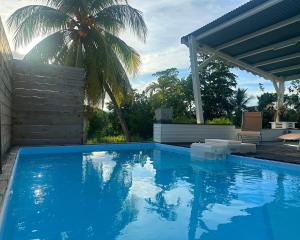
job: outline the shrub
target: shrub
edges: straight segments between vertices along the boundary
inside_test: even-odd
[[[194,117],[190,117],[182,116],[180,117],[174,118],[172,122],[172,123],[185,124],[196,124],[197,122],[196,123],[196,118]]]
[[[215,118],[211,120],[208,120],[206,123],[210,125],[231,125],[233,124],[231,120],[227,118],[223,117],[219,117],[221,118]]]
[[[119,143],[126,142],[126,141],[123,135],[119,135],[117,136],[103,136],[92,138],[87,140],[87,144],[91,144],[104,143]]]
[[[127,141],[123,135],[118,135],[116,136],[100,136],[88,139],[87,142],[87,144],[91,144],[108,143],[123,143]],[[131,138],[131,142],[141,142],[146,140],[138,136],[132,136]],[[151,139],[148,139],[148,141],[151,141]]]

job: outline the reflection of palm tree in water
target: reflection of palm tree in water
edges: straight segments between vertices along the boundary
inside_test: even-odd
[[[164,197],[165,191],[163,190],[156,194],[154,202],[151,198],[146,199],[146,201],[149,205],[148,210],[153,211],[160,215],[160,217],[161,217],[169,221],[175,221],[177,217],[176,210],[176,209],[180,204],[180,199],[177,199],[177,203],[175,204],[168,204]]]
[[[168,203],[166,199],[166,194],[171,190],[176,187],[176,182],[182,177],[187,176],[187,167],[181,168],[175,168],[173,164],[171,166],[168,161],[169,157],[160,156],[166,154],[166,153],[159,151],[158,152],[152,151],[150,155],[154,162],[154,165],[156,172],[154,177],[155,185],[159,187],[160,191],[156,193],[154,200],[150,198],[144,199],[148,205],[147,210],[157,213],[160,217],[168,221],[176,221],[177,217],[176,209],[180,206],[180,198],[177,198],[176,203]],[[174,159],[170,160],[174,162]],[[154,154],[160,154],[158,155]]]
[[[97,220],[93,223],[98,226],[95,227],[96,235],[104,238],[102,239],[115,239],[123,228],[136,218],[137,214],[137,211],[135,207],[135,202],[134,198],[129,198],[128,196],[129,190],[132,185],[132,176],[130,166],[137,161],[136,156],[140,153],[131,153],[124,151],[113,155],[112,161],[114,161],[115,165],[108,180],[104,183],[102,175],[102,168],[97,168],[96,171],[92,164],[88,165],[86,171],[93,177],[86,179],[97,179],[97,181],[86,181],[84,185],[86,192],[92,192],[95,197],[89,199],[88,204],[93,204],[98,207],[94,213],[90,213]],[[90,225],[89,220],[93,218],[88,219],[86,224]]]
[[[232,167],[225,164],[222,169],[225,173],[224,175],[217,172],[206,171],[202,169],[198,169],[196,164],[192,166],[194,173],[194,179],[190,179],[193,184],[193,196],[191,212],[190,217],[188,237],[189,240],[196,239],[196,231],[198,226],[204,232],[208,232],[209,230],[203,220],[201,220],[202,215],[205,210],[209,210],[209,206],[215,204],[229,205],[232,199],[236,198],[236,195],[229,190],[234,184],[235,177],[234,173],[230,173],[233,171],[226,171],[226,168]]]

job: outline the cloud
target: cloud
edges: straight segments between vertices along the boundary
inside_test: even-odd
[[[143,1],[137,0],[129,0],[129,4],[143,12],[143,13],[149,32],[146,44],[138,41],[128,32],[123,33],[121,36],[126,42],[137,50],[142,55],[143,66],[141,70],[144,73],[153,72],[165,69],[171,66],[182,68],[182,67],[189,68],[188,48],[180,43],[181,37],[193,31],[219,17],[231,10],[246,2],[248,0],[184,0],[147,0]]]
[[[148,29],[148,37],[146,43],[140,41],[128,31],[122,33],[120,37],[133,47],[140,53],[142,60],[142,65],[139,74],[131,80],[134,88],[143,89],[150,82],[154,80],[152,73],[174,67],[179,68],[181,73],[188,74],[190,65],[188,48],[180,43],[181,37],[201,27],[228,12],[247,2],[249,0],[154,0],[128,0],[129,4],[141,11],[143,13]],[[258,84],[260,82],[264,84],[266,90],[273,91],[273,87],[270,82],[249,73],[237,69],[233,71],[238,77],[238,85],[243,88],[247,88],[249,94],[254,95],[260,94]],[[13,11],[23,6],[30,4],[36,4],[42,1],[30,0],[1,0],[1,8],[0,13],[5,21]],[[17,49],[15,56],[20,57],[27,53],[33,44],[25,48]],[[11,34],[9,38],[11,42]]]
[[[133,47],[141,54],[143,62],[142,73],[148,73],[152,71],[158,71],[171,66],[180,67],[189,67],[188,49],[180,43],[181,37],[208,23],[218,17],[233,9],[247,1],[247,0],[165,0],[129,0],[129,4],[141,11],[143,14],[149,30],[148,38],[146,44],[139,41],[129,32],[123,33],[121,37]],[[2,7],[5,19],[14,11],[20,7],[30,4],[35,4],[43,1],[29,0],[3,0]],[[31,48],[30,47],[17,51],[23,55]]]

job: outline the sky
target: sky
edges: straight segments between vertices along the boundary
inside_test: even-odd
[[[190,72],[189,52],[187,47],[180,42],[181,37],[203,26],[217,18],[247,2],[249,0],[128,0],[129,4],[134,7],[143,12],[143,15],[148,28],[148,35],[146,43],[139,41],[129,32],[125,32],[121,34],[121,38],[138,51],[141,56],[142,64],[140,71],[135,77],[131,77],[131,82],[133,87],[141,91],[145,88],[147,84],[155,80],[152,74],[172,67],[178,68],[181,77],[186,77]],[[237,69],[232,70],[237,76],[238,87],[248,89],[248,94],[254,97],[250,104],[256,104],[256,96],[260,94],[259,87],[259,83],[263,83],[266,91],[274,92],[274,89],[270,81],[265,80],[248,72]],[[0,0],[0,14],[5,26],[5,22],[9,15],[13,13],[16,9],[29,4],[37,4],[44,1],[30,0]],[[14,50],[11,33],[7,31],[10,44],[14,53],[15,58],[22,58],[41,38],[36,40],[30,45]]]

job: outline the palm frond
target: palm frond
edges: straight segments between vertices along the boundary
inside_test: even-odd
[[[123,24],[119,26],[124,26],[124,28],[128,27],[137,37],[144,41],[146,40],[147,34],[147,28],[145,23],[141,12],[127,4],[123,4],[125,5],[113,5],[105,8],[96,14],[98,15],[95,16],[95,20],[98,24],[103,17],[104,16],[107,18],[111,18],[111,21],[116,21],[121,23]]]
[[[47,6],[39,5],[31,5],[24,7],[17,10],[11,15],[7,21],[9,29],[14,30],[14,34],[13,39],[16,47],[29,44],[33,39],[39,36],[48,34],[68,28],[67,27],[67,23],[70,18],[68,15],[56,9]]]
[[[64,58],[63,62],[64,60],[64,65],[71,66],[76,66],[77,49],[78,47],[78,39],[75,39],[77,40],[73,40],[69,45],[68,43],[68,48],[65,54]]]
[[[159,87],[159,84],[155,82],[152,82],[151,84],[146,87],[145,92],[146,93],[148,94],[149,93],[151,97],[155,92],[156,92]]]
[[[120,30],[125,29],[125,26],[123,22],[117,19],[111,19],[113,18],[109,15],[103,14],[99,14],[95,19],[95,21],[97,25],[97,27],[99,27],[105,30],[106,31],[116,35],[120,33]]]
[[[95,14],[107,7],[118,4],[127,4],[127,0],[88,0],[88,5],[89,11],[93,14]]]
[[[106,45],[104,39],[100,37],[96,31],[92,30],[89,34],[87,38],[83,41],[84,57],[84,61],[87,72],[86,92],[86,96],[88,103],[94,106],[97,105],[103,105],[105,96],[104,85],[103,87],[104,77],[104,72],[107,72],[110,67],[107,59],[109,58]]]
[[[65,37],[66,33],[65,31],[60,31],[52,34],[47,37],[41,41],[36,45],[25,55],[24,60],[36,61],[44,63],[46,63],[58,61],[59,55],[62,50],[66,47]]]
[[[132,74],[136,74],[138,72],[141,62],[140,56],[133,48],[129,46],[121,39],[107,32],[105,34],[105,38],[107,42],[113,49],[116,54],[119,58],[123,65],[126,69],[128,73]]]
[[[99,72],[96,59],[90,58],[88,58],[86,62],[87,70],[87,74],[86,85],[85,90],[86,88],[86,95],[88,103],[93,106],[103,105],[105,97],[105,93],[103,83],[103,76],[100,72],[100,75]]]
[[[97,69],[101,70],[100,74],[102,75],[104,79],[107,83],[112,91],[115,97],[118,104],[125,100],[127,94],[131,93],[132,89],[126,72],[118,56],[111,45],[111,43],[107,41],[107,38],[103,34],[99,34],[96,30],[92,29],[89,35],[89,43],[88,47],[93,49],[93,56],[97,61]]]
[[[109,60],[110,56],[110,52],[108,51],[109,47],[102,34],[99,34],[98,30],[92,29],[91,29],[88,36],[84,41],[84,45],[85,49],[90,50],[91,56],[88,56],[88,52],[86,52],[87,57],[92,57],[97,59],[97,66],[104,72],[108,72],[108,69],[112,67],[110,64]]]
[[[119,105],[123,102],[125,101],[127,95],[131,94],[132,90],[131,85],[125,70],[123,66],[119,60],[117,55],[112,51],[111,52],[111,56],[110,60],[111,64],[115,67],[111,70],[114,71],[111,73],[109,78],[107,78],[107,82],[115,96],[116,100]]]
[[[47,0],[47,5],[53,6],[61,11],[71,15],[73,15],[77,12],[79,11],[84,12],[87,14],[88,10],[88,2],[92,0]]]

